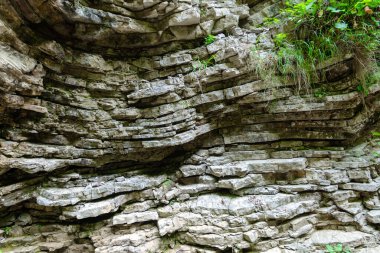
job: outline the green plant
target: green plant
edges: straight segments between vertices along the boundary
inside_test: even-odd
[[[371,134],[373,138],[375,138],[380,139],[380,132],[374,131],[372,131]],[[376,152],[375,152],[372,154],[376,157],[380,157],[380,153]],[[376,143],[380,148],[380,141],[377,141]]]
[[[376,68],[371,75],[367,75],[366,78],[365,83],[368,88],[369,88],[374,85],[378,85],[380,82],[380,68]]]
[[[10,236],[12,229],[11,227],[5,227],[4,229],[4,233],[6,237]]]
[[[200,16],[202,17],[206,16],[207,13],[206,8],[202,7],[200,7]]]
[[[344,247],[344,249],[342,244],[330,245],[329,243],[327,246],[326,244],[326,249],[328,253],[341,253],[339,252],[346,253],[351,253],[350,249],[348,247]]]
[[[162,184],[163,186],[167,188],[171,187],[174,183],[172,180],[168,179],[166,179]]]
[[[215,36],[211,34],[210,34],[206,36],[204,40],[204,44],[207,45],[211,44],[216,40],[216,36]]]
[[[280,19],[275,17],[267,17],[263,19],[263,26],[271,26],[276,25],[280,23]]]
[[[363,85],[365,85],[365,75],[374,71],[376,61],[374,57],[375,51],[379,50],[380,28],[379,30],[380,18],[380,0],[332,0],[328,1],[322,0],[292,0],[286,2],[286,6],[282,12],[282,16],[290,29],[285,33],[280,33],[275,36],[274,41],[278,51],[278,68],[281,74],[293,77],[300,84],[307,84],[320,81],[323,77],[320,70],[323,62],[334,57],[341,57],[347,54],[352,54],[355,61],[355,73]]]
[[[250,56],[251,60],[250,61],[255,63],[253,64],[249,64],[248,67],[251,71],[258,75],[258,77],[270,86],[273,87],[279,86],[281,85],[281,81],[277,75],[276,74],[276,69],[272,67],[275,60],[275,55],[273,54],[262,54],[262,51],[256,46],[252,46]]]
[[[202,17],[206,16],[207,12],[206,9],[208,9],[204,6],[203,1],[204,0],[199,0],[200,15]]]
[[[369,92],[369,91],[366,85],[358,84],[356,88],[358,92],[359,92],[365,96],[368,96]]]
[[[161,250],[163,250],[163,252],[167,252],[169,249],[173,249],[178,243],[177,234],[170,234],[162,238],[161,246]]]
[[[323,88],[318,89],[314,90],[314,97],[318,98],[322,98],[326,97],[327,93],[325,89]]]
[[[202,60],[197,60],[196,64],[194,65],[193,66],[193,71],[201,70],[206,69],[208,69],[206,68],[215,64],[215,62],[216,54],[214,54],[209,57],[209,58]]]
[[[288,35],[285,33],[279,33],[275,35],[274,41],[276,45],[276,46],[280,47],[283,46],[284,43]]]

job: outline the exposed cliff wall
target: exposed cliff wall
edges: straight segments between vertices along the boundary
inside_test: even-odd
[[[371,129],[379,129],[380,89],[378,85],[371,86],[367,97],[356,91],[357,84],[352,77],[352,62],[349,57],[328,67],[323,96],[314,96],[313,90],[302,91],[293,83],[276,81],[272,78],[263,78],[254,71],[259,59],[270,59],[273,46],[270,29],[257,28],[265,16],[272,16],[278,9],[277,1],[251,1],[241,4],[231,1],[191,1],[49,0],[0,0],[0,227],[2,231],[0,246],[2,252],[252,252],[323,252],[326,244],[343,243],[358,252],[379,252],[380,198],[380,162],[374,153],[380,149],[368,134]],[[217,35],[216,42],[206,46],[202,40],[209,34]],[[263,48],[260,57],[252,57],[252,46]],[[201,65],[211,57],[212,64]]]

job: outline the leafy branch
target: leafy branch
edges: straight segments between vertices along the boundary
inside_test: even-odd
[[[291,75],[299,83],[308,84],[314,81],[319,81],[320,77],[318,70],[321,63],[333,57],[348,54],[352,54],[357,62],[357,77],[362,77],[373,71],[376,61],[374,55],[380,48],[380,0],[344,0],[340,1],[334,0],[327,1],[323,0],[311,0],[295,1],[287,1],[281,14],[288,28],[290,27],[286,33],[280,33],[275,36],[274,41],[278,51],[278,70],[285,75]]]

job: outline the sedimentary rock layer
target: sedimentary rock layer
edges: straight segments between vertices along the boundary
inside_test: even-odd
[[[5,252],[95,252],[100,253],[123,252],[323,252],[327,244],[342,243],[357,252],[379,252],[380,188],[379,144],[367,133],[379,129],[380,85],[372,85],[366,94],[357,93],[351,56],[334,61],[323,70],[326,74],[325,80],[312,88],[301,87],[295,82],[256,72],[260,63],[270,62],[274,54],[272,38],[273,30],[261,26],[264,17],[277,15],[279,1],[249,1],[242,3],[227,1],[125,1],[113,0],[81,1],[1,0],[0,5],[0,224],[1,232],[0,251]],[[217,38],[212,44],[204,45],[204,37],[213,33]],[[314,95],[319,88],[324,90],[323,96]]]

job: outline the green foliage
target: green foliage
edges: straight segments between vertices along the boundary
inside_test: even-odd
[[[11,233],[12,229],[11,227],[5,227],[4,229],[4,233],[6,237],[9,237]]]
[[[174,183],[172,180],[168,179],[167,179],[161,184],[166,188],[170,188]]]
[[[207,13],[206,8],[202,7],[200,7],[200,16],[202,17],[206,16]]]
[[[253,46],[251,49],[251,55],[250,53],[251,61],[255,63],[256,64],[250,64],[249,66],[251,70],[252,71],[256,74],[257,74],[259,78],[263,80],[270,86],[277,86],[276,84],[282,83],[281,82],[275,72],[276,70],[273,66],[273,61],[276,57],[273,55],[261,55],[261,51],[257,46]]]
[[[267,17],[263,19],[263,26],[271,26],[276,25],[280,23],[280,19],[275,17]]]
[[[358,92],[364,95],[364,96],[368,96],[369,92],[368,88],[364,85],[360,84],[356,87],[356,88]]]
[[[319,98],[323,98],[327,96],[327,93],[325,89],[323,88],[319,88],[321,89],[316,89],[314,92],[314,97]]]
[[[328,1],[322,0],[292,0],[286,2],[286,6],[282,13],[285,20],[291,28],[287,33],[278,33],[274,39],[275,44],[278,50],[279,60],[279,69],[282,74],[293,76],[299,83],[309,83],[313,81],[318,81],[321,77],[319,71],[321,63],[333,57],[345,55],[349,53],[353,55],[360,67],[356,67],[365,73],[373,71],[374,60],[374,51],[379,50],[380,46],[380,31],[379,27],[380,23],[380,0],[332,0]]]
[[[276,46],[280,47],[283,46],[284,43],[288,35],[285,33],[280,33],[276,34],[276,35],[274,39],[274,43],[275,41]]]
[[[330,244],[326,245],[326,249],[328,253],[351,253],[350,249],[348,247],[344,247],[344,249],[342,244],[330,245],[328,245]]]
[[[372,75],[367,75],[366,78],[366,84],[368,88],[374,85],[377,85],[380,81],[380,68],[375,68],[377,69],[374,69],[373,73],[370,74]]]
[[[206,36],[204,40],[204,44],[207,45],[212,44],[216,39],[217,38],[213,35],[210,34]]]
[[[374,131],[372,131],[371,134],[373,138],[380,138],[380,132]],[[372,154],[376,157],[380,157],[380,153],[376,152],[375,152]],[[375,143],[380,147],[380,142]]]
[[[293,0],[285,2],[287,7],[284,11],[285,15],[289,20],[293,21],[297,28],[307,24],[321,29],[323,33],[335,33],[336,31],[334,27],[340,30],[350,29],[353,32],[376,32],[378,24],[378,20],[379,16],[378,9],[380,5],[380,0],[363,0],[359,1],[355,0],[332,0],[328,1],[320,0],[314,0],[292,1]],[[363,30],[364,26],[366,29]]]
[[[161,250],[163,250],[163,252],[167,252],[169,249],[173,249],[178,243],[178,241],[177,234],[171,234],[166,236],[162,238],[161,246]]]
[[[198,60],[195,66],[193,64],[193,71],[201,70],[206,69],[208,69],[206,68],[215,64],[215,60],[216,54],[211,55],[209,58],[202,60]]]

